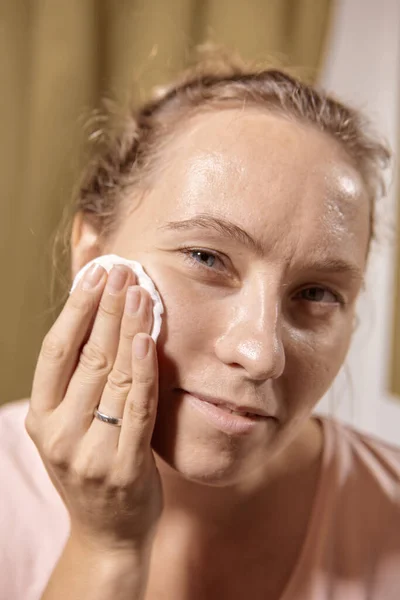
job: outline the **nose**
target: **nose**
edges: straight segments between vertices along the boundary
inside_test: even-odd
[[[258,381],[277,378],[283,373],[285,366],[285,354],[281,331],[281,311],[278,293],[265,285],[258,284],[258,289],[242,291],[238,298],[238,304],[232,308],[231,317],[222,334],[216,341],[215,351],[220,361],[231,366],[241,367],[247,372],[249,377]]]

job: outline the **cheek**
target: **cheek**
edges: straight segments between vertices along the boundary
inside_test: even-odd
[[[347,318],[340,325],[332,326],[326,331],[317,333],[292,331],[288,332],[285,336],[286,363],[283,378],[285,382],[285,395],[288,400],[288,410],[291,414],[302,409],[309,410],[318,402],[329,388],[340,369],[346,356],[349,347],[351,336],[348,332],[352,330]]]
[[[165,285],[162,285],[162,281],[158,280],[158,288],[162,296],[165,311],[163,317],[163,323],[157,346],[158,350],[160,377],[160,392],[167,389],[184,383],[185,374],[191,374],[197,378],[201,378],[206,369],[213,351],[212,345],[217,333],[217,327],[221,320],[218,316],[218,304],[209,290],[200,290],[200,286],[194,286],[190,280],[186,281],[181,277],[175,277],[167,275],[164,279]]]

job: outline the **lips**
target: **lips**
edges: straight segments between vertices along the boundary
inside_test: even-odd
[[[219,407],[225,409],[227,412],[244,416],[255,417],[264,417],[264,418],[269,416],[264,410],[257,407],[246,405],[238,405],[227,400],[193,392],[186,390],[184,390],[200,400]]]

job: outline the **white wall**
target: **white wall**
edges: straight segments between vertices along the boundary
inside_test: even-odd
[[[400,0],[337,0],[333,25],[328,43],[323,76],[320,82],[324,87],[369,115],[378,131],[383,133],[393,150],[398,151],[400,99]],[[358,428],[400,445],[400,399],[391,395],[388,390],[393,315],[396,242],[392,233],[392,243],[387,235],[388,242],[374,251],[368,269],[366,281],[366,292],[360,297],[359,308],[360,325],[354,336],[353,343],[346,361],[354,389],[350,388],[343,369],[332,388],[317,407],[316,412],[329,413],[335,405],[335,415]],[[396,205],[399,195],[395,184],[392,180],[389,197],[382,201],[381,209],[389,223],[396,223]]]

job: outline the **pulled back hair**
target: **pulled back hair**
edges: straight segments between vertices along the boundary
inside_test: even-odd
[[[314,85],[301,81],[286,69],[260,68],[217,49],[200,53],[200,59],[169,85],[154,90],[150,99],[137,108],[130,106],[116,119],[112,105],[93,122],[97,125],[89,137],[94,149],[77,188],[68,227],[64,228],[64,251],[69,254],[68,246],[73,217],[79,211],[95,227],[103,241],[109,240],[117,230],[126,210],[135,199],[143,196],[164,162],[168,160],[167,142],[196,113],[235,107],[256,107],[305,123],[329,135],[341,145],[352,164],[360,174],[370,203],[370,242],[375,237],[377,200],[385,191],[383,172],[389,163],[390,153],[387,147],[372,130],[368,121],[360,112],[343,104]]]

